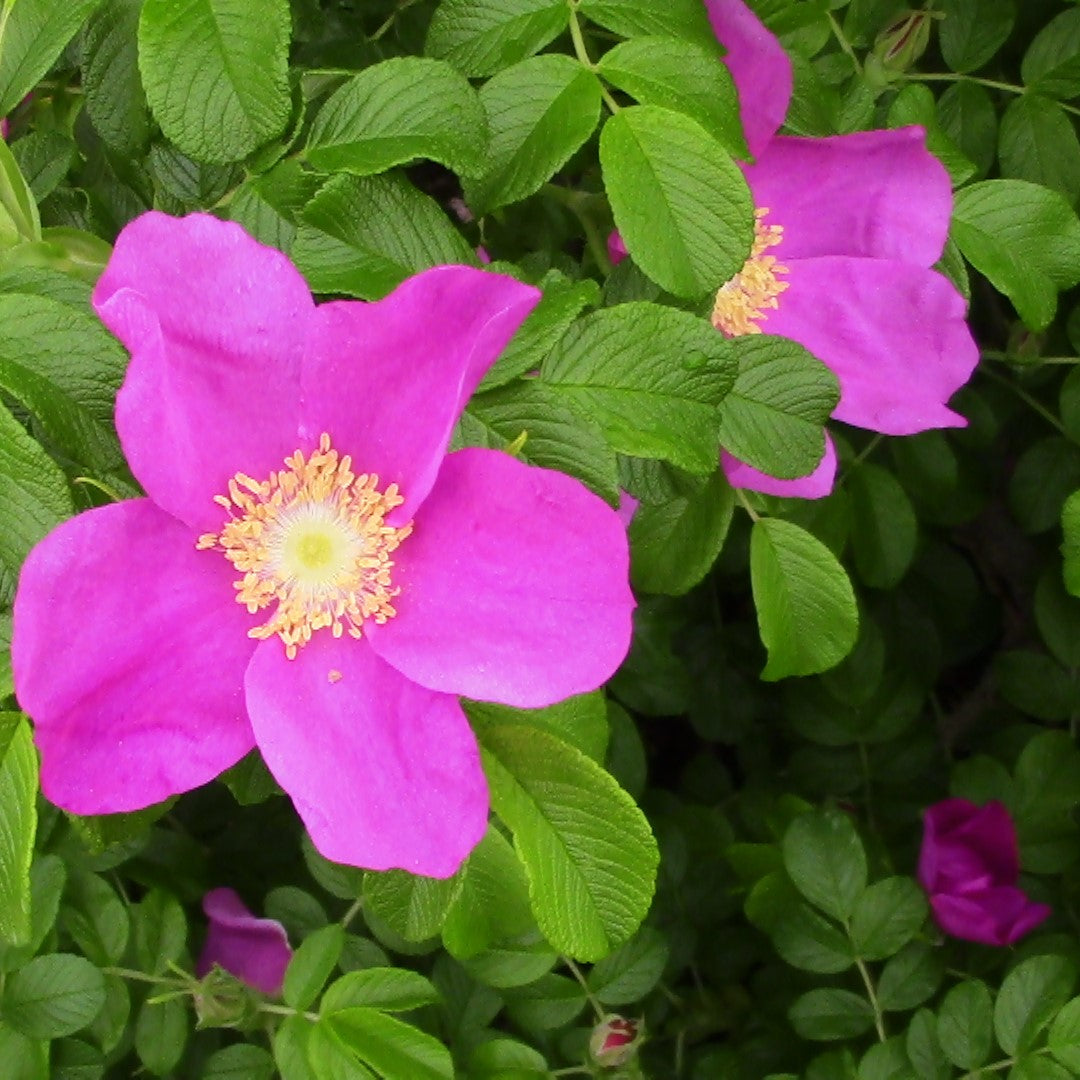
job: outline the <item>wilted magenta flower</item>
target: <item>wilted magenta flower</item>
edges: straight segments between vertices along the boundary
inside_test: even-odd
[[[1015,827],[1006,808],[996,800],[979,807],[965,799],[951,798],[928,807],[924,814],[924,835],[919,858],[918,880],[928,894],[935,921],[944,932],[961,939],[997,946],[1011,945],[1052,914],[1048,906],[1030,901],[1016,885],[1019,875],[1019,854]]]
[[[93,296],[94,308],[133,355],[116,407],[117,427],[128,461],[149,496],[90,510],[61,525],[30,552],[15,600],[13,660],[18,699],[34,720],[45,795],[74,814],[135,810],[210,781],[257,745],[324,855],[339,862],[447,877],[486,831],[488,800],[478,749],[457,695],[523,707],[541,706],[596,687],[611,675],[629,648],[632,607],[625,531],[616,513],[576,480],[482,448],[446,453],[453,426],[475,386],[539,298],[535,288],[469,267],[441,266],[411,278],[380,302],[335,301],[316,307],[303,278],[283,254],[258,244],[237,225],[199,214],[179,220],[152,211],[125,227]]]
[[[196,975],[202,979],[217,965],[254,989],[269,995],[280,993],[287,966],[293,954],[284,927],[276,920],[256,917],[246,907],[237,893],[229,888],[217,888],[204,895],[202,906],[208,920],[207,935],[196,966]]]
[[[636,1054],[642,1040],[642,1025],[638,1022],[613,1014],[607,1016],[595,1026],[590,1036],[589,1047],[590,1056],[595,1063],[603,1068],[616,1068],[627,1064]]]

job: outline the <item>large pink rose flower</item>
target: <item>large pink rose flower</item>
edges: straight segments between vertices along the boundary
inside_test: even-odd
[[[45,795],[69,812],[92,814],[134,810],[204,784],[257,746],[325,856],[340,862],[441,876],[452,874],[485,831],[489,803],[477,745],[456,695],[529,708],[597,687],[612,674],[629,647],[631,610],[626,535],[615,512],[575,480],[486,449],[446,452],[453,427],[476,385],[538,299],[538,292],[511,279],[466,267],[442,266],[410,278],[383,301],[315,303],[302,277],[285,256],[254,241],[239,226],[199,214],[180,220],[149,212],[124,229],[92,299],[98,314],[133,355],[116,407],[116,425],[131,468],[149,496],[82,513],[53,531],[29,554],[15,600],[13,662],[18,699],[34,720]]]
[[[758,214],[754,248],[743,269],[717,291],[712,323],[728,336],[749,333],[777,334],[801,343],[837,374],[842,396],[832,416],[851,425],[895,436],[967,423],[946,402],[971,377],[979,352],[966,325],[966,301],[946,278],[930,268],[941,256],[947,236],[952,206],[951,184],[943,166],[926,148],[924,130],[914,127],[820,138],[775,136],[791,98],[791,63],[779,43],[741,0],[704,0],[712,27],[726,49],[754,162],[743,168]],[[816,498],[831,492],[836,468],[836,453],[829,441],[824,459],[810,476],[780,481],[724,454],[723,464],[731,484],[772,494]]]
[[[965,799],[949,798],[928,807],[924,815],[924,834],[918,864],[918,880],[927,892],[935,921],[944,932],[961,939],[997,946],[1011,945],[1050,916],[1050,907],[1031,901],[1017,886],[1020,868],[1016,829],[1005,806],[996,800],[979,807]]]

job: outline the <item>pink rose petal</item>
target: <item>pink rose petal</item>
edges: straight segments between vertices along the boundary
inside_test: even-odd
[[[247,908],[237,893],[229,888],[218,888],[204,894],[202,908],[208,919],[207,935],[196,967],[196,977],[203,978],[216,965],[227,971],[246,984],[266,995],[280,994],[286,970],[293,954],[284,927],[276,920],[255,917]]]
[[[35,740],[42,753],[42,786],[47,798],[72,813],[97,814],[136,810],[208,782],[239,759],[255,745],[244,707],[243,673],[256,644],[245,635],[251,618],[233,601],[232,568],[221,558],[195,549],[193,533],[147,500],[134,500],[89,511],[62,524],[33,549],[23,566],[15,602],[12,653],[18,701],[34,720]]]
[[[923,128],[910,127],[893,130],[878,130],[825,138],[776,137],[761,151],[755,164],[743,168],[757,207],[769,208],[766,224],[784,227],[781,249],[771,252],[784,261],[809,257],[837,255],[899,260],[927,268],[939,259],[948,233],[952,203],[951,186],[947,172],[935,156],[927,150]]]
[[[804,345],[839,377],[842,399],[833,414],[838,420],[886,434],[906,435],[932,428],[962,426],[967,422],[945,404],[966,383],[978,362],[979,352],[965,320],[966,303],[952,284],[938,273],[900,262],[835,256],[788,261],[787,290],[780,296],[778,310],[769,312],[762,324],[766,332],[788,337]]]
[[[806,499],[816,499],[825,497],[833,490],[837,466],[835,446],[826,432],[824,456],[816,468],[807,476],[789,480],[778,479],[760,471],[741,461],[724,450],[721,456],[721,464],[729,482],[734,488],[751,490],[778,497],[796,497]]]
[[[320,852],[330,860],[380,870],[399,868],[442,879],[453,874],[487,828],[488,797],[476,740],[455,697],[428,690],[408,680],[376,656],[365,642],[321,634],[290,662],[276,639],[260,644],[246,676],[247,698],[253,728],[267,766],[291,798]]]
[[[467,448],[447,457],[435,488],[416,516],[414,532],[397,552],[393,581],[403,591],[395,601],[398,615],[383,626],[372,626],[369,639],[376,652],[410,679],[430,688],[523,707],[539,707],[600,686],[615,670],[629,649],[633,600],[628,583],[628,550],[625,530],[615,511],[576,481],[560,473],[528,466],[500,452]]]
[[[356,470],[377,473],[383,484],[397,483],[406,502],[391,517],[392,524],[409,520],[432,487],[458,417],[484,374],[538,301],[540,291],[504,276],[465,267],[438,267],[406,280],[387,297],[373,304],[347,300],[318,307],[304,364],[303,391],[303,429],[313,442],[326,430],[335,446],[352,455]]]

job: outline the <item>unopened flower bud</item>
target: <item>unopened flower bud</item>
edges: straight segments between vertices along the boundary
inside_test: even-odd
[[[608,1015],[594,1029],[590,1038],[589,1049],[592,1060],[602,1068],[617,1068],[625,1065],[634,1058],[643,1039],[643,1026],[640,1021],[630,1020],[617,1015]]]
[[[922,55],[928,46],[932,21],[934,13],[927,11],[906,10],[896,17],[878,34],[871,54],[886,73],[899,73],[908,70]]]
[[[251,990],[235,976],[215,965],[200,981],[200,986],[193,996],[198,1028],[214,1027],[249,1028],[258,1015],[255,1001]]]

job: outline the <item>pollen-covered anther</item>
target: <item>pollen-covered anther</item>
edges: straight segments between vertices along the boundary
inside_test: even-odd
[[[711,318],[714,327],[730,337],[762,332],[760,322],[765,318],[768,311],[778,309],[778,296],[788,288],[788,283],[780,280],[780,276],[788,272],[788,268],[766,251],[781,244],[784,228],[779,224],[765,225],[763,220],[769,212],[768,208],[757,208],[755,212],[754,238],[749,256],[741,269],[718,289]]]
[[[387,525],[384,518],[404,501],[394,483],[380,491],[378,475],[353,473],[351,458],[332,449],[329,434],[322,434],[317,448],[307,457],[299,450],[284,460],[286,467],[261,482],[239,472],[228,481],[228,494],[214,497],[230,516],[220,532],[200,535],[196,547],[221,551],[240,574],[234,585],[237,600],[252,614],[271,608],[265,622],[249,630],[249,636],[260,640],[279,635],[291,660],[319,629],[329,629],[334,637],[361,637],[364,621],[384,623],[397,613],[392,601],[401,591],[392,585],[393,552],[412,531],[412,523],[401,526]]]

